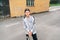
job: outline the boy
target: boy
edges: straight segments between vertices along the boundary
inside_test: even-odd
[[[30,15],[30,10],[29,9],[25,9],[24,14],[25,12],[24,21],[23,19],[24,23],[24,28],[26,31],[26,40],[28,40],[29,36],[32,36],[33,40],[37,40],[36,29],[35,31],[34,25],[34,21],[35,21],[34,17]]]

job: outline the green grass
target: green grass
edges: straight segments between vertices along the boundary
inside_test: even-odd
[[[50,4],[50,6],[60,6],[60,4]]]

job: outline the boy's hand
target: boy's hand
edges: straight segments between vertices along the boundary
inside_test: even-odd
[[[30,36],[32,36],[32,32],[30,30],[29,35]]]

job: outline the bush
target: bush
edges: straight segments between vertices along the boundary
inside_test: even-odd
[[[50,3],[51,4],[55,4],[59,2],[56,0],[51,0]]]

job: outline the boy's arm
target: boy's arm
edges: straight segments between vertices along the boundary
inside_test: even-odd
[[[28,26],[25,22],[24,20],[24,28],[28,33],[29,31],[28,27],[27,29]]]
[[[33,15],[32,24],[31,32],[33,32],[34,28],[35,21],[35,17]]]
[[[33,26],[35,23],[35,17],[33,15]]]

